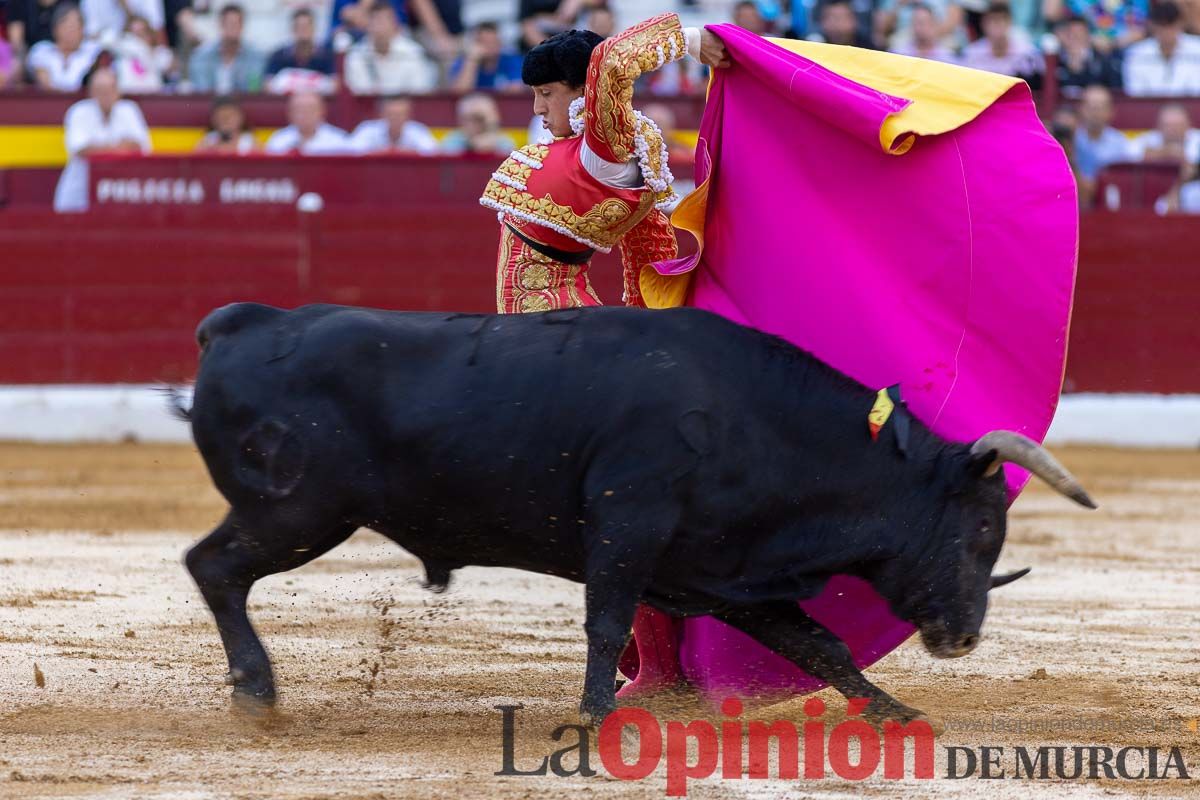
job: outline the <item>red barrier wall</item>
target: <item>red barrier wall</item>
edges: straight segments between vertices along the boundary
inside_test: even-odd
[[[123,208],[66,218],[42,211],[8,210],[0,214],[0,383],[133,382],[187,379],[195,368],[194,326],[211,308],[236,300],[254,300],[287,306],[318,301],[410,309],[494,311],[495,216],[477,206],[460,203],[431,203],[407,209],[364,209],[303,216],[289,209]],[[1200,219],[1125,213],[1084,217],[1080,269],[1066,381],[1067,391],[1200,392],[1200,327],[1195,324],[1200,272],[1194,266]],[[591,272],[602,299],[619,301],[619,268],[613,255],[598,258]]]

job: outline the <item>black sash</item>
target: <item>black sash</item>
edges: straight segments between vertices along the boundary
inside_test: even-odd
[[[595,252],[592,248],[574,252],[562,250],[536,241],[523,234],[511,224],[506,222],[506,227],[518,238],[534,250],[547,257],[568,265],[580,265],[588,262]]]

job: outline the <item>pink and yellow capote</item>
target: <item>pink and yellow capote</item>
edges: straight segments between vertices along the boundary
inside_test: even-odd
[[[642,267],[639,279],[642,298],[651,309],[690,304],[781,336],[872,388],[898,384],[910,411],[944,437],[967,442],[993,429],[1013,429],[1041,442],[1053,418],[1062,383],[1077,258],[1078,217],[1075,183],[1064,152],[1039,122],[1027,85],[1013,78],[903,56],[807,42],[763,39],[731,25],[713,26],[732,56],[733,67],[714,71],[697,147],[697,189],[680,203],[671,221],[700,240],[699,254]],[[811,692],[824,684],[732,628],[706,617],[675,621],[678,662],[687,681],[711,698]],[[867,584],[840,575],[803,608],[847,643],[860,667],[869,666],[903,642],[913,632]],[[1028,477],[1019,467],[1005,466],[1014,499]],[[628,674],[638,671],[632,647],[621,665]],[[674,664],[659,664],[648,671],[670,675]]]

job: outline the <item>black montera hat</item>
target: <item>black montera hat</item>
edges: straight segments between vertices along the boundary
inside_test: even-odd
[[[569,30],[555,35],[530,50],[525,56],[522,68],[522,79],[525,84],[533,86],[562,81],[574,87],[585,84],[588,65],[592,51],[604,38],[590,31]]]

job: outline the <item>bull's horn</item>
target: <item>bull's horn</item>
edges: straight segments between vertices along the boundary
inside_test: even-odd
[[[982,456],[995,449],[997,455],[988,472],[993,472],[1006,462],[1017,464],[1043,480],[1058,492],[1087,508],[1094,509],[1098,507],[1074,477],[1043,447],[1027,437],[1011,431],[993,431],[984,435],[972,445],[971,452],[972,456]]]
[[[1017,571],[1000,575],[993,575],[991,578],[990,588],[993,589],[1009,584],[1030,573],[1031,568],[1027,567]]]

